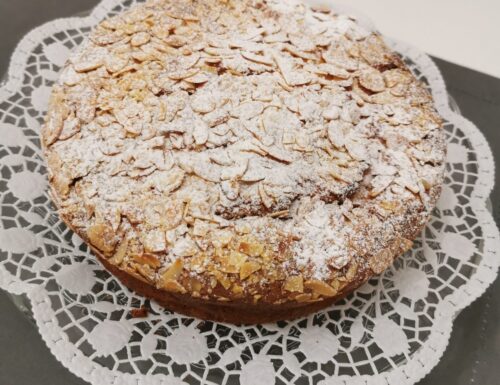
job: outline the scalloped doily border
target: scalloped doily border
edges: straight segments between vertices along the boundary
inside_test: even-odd
[[[484,260],[470,280],[440,303],[432,329],[432,338],[403,365],[389,372],[370,376],[356,377],[357,383],[374,384],[414,384],[430,372],[437,363],[447,347],[455,315],[483,293],[496,277],[499,264],[499,260],[496,254],[500,247],[499,233],[493,218],[484,204],[494,185],[494,164],[492,152],[484,136],[474,124],[465,118],[453,112],[448,105],[448,96],[444,82],[438,68],[427,55],[404,43],[392,41],[391,44],[395,50],[412,59],[419,67],[428,80],[439,112],[444,118],[460,127],[466,134],[478,154],[479,176],[471,203],[474,211],[481,220],[481,226],[485,236],[485,247]],[[44,290],[33,290],[16,281],[0,267],[0,280],[8,291],[17,294],[26,293],[31,302],[35,319],[41,335],[51,352],[61,364],[79,377],[93,384],[100,384],[104,381],[110,384],[165,385],[171,383],[172,378],[164,375],[145,376],[137,374],[116,373],[91,361],[72,344],[61,336],[59,327],[53,321],[53,314],[50,310],[48,295]],[[19,43],[11,57],[8,73],[8,80],[0,89],[0,100],[13,93],[22,82],[19,69],[25,66],[30,50],[43,38],[64,29],[80,27],[92,27],[122,1],[118,0],[102,0],[87,17],[58,19],[46,23],[30,31]],[[345,375],[339,377],[324,379],[323,384],[343,384],[348,385],[352,377]]]

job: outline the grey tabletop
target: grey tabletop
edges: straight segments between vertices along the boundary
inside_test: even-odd
[[[497,279],[487,292],[459,315],[455,322],[449,345],[440,362],[418,385],[443,384],[464,385],[474,383],[485,385],[499,384],[500,374],[500,280]],[[0,292],[0,385],[82,385],[87,383],[68,372],[52,355],[42,340],[35,326],[17,309],[4,292]],[[451,94],[457,102],[464,116],[473,121],[485,134],[496,155],[500,150],[500,80],[441,60],[436,59],[437,64],[442,72]],[[38,25],[55,18],[71,16],[88,10],[97,4],[98,0],[0,0],[0,74],[7,70],[9,58],[17,43],[26,32]],[[500,224],[500,187],[498,182],[492,194],[493,208],[496,221]],[[500,181],[500,168],[497,164],[496,181]]]

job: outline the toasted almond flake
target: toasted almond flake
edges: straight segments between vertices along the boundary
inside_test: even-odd
[[[152,254],[144,253],[142,254],[138,254],[133,256],[134,262],[135,260],[138,264],[145,265],[146,265],[153,269],[157,269],[161,266],[161,262],[156,255]]]
[[[323,117],[328,120],[337,120],[340,116],[340,108],[336,106],[330,106],[329,108],[324,110],[323,113]]]
[[[227,199],[231,200],[232,201],[236,200],[238,198],[240,189],[239,188],[239,183],[236,181],[224,180],[226,181],[221,182],[220,186],[221,190]]]
[[[308,280],[304,282],[304,287],[313,291],[313,293],[328,297],[336,296],[337,292],[332,286],[331,286],[324,282],[320,280],[312,279],[314,280]]]
[[[206,114],[211,112],[215,109],[216,105],[215,101],[213,99],[210,94],[206,93],[200,93],[194,95],[191,99],[191,107],[194,111],[202,114]]]
[[[139,32],[135,34],[132,37],[130,42],[132,46],[137,47],[141,46],[149,42],[151,38],[150,34],[146,32]]]
[[[222,60],[222,58],[218,56],[211,56],[213,57],[209,57],[203,58],[203,59],[206,64],[219,64]]]
[[[104,61],[104,64],[107,70],[111,73],[115,73],[123,69],[128,63],[128,58],[117,56],[119,55],[115,55],[111,56],[107,56]]]
[[[359,65],[356,60],[348,57],[347,54],[338,52],[334,48],[330,48],[330,49],[322,54],[323,58],[326,62],[345,69],[349,71],[353,71],[357,70]]]
[[[199,68],[192,68],[185,70],[181,70],[177,72],[169,72],[167,75],[170,79],[175,80],[181,80],[185,79],[190,78],[197,74],[200,70]]]
[[[364,142],[360,142],[352,140],[347,140],[345,144],[345,146],[350,155],[355,159],[361,161],[367,159],[368,155],[367,156],[366,145]]]
[[[229,244],[233,238],[233,235],[231,231],[227,230],[217,230],[213,232],[212,233],[212,243],[213,243],[215,247],[223,247]]]
[[[290,214],[289,210],[280,210],[282,211],[277,211],[270,214],[269,213],[269,217],[274,218],[285,217],[289,215]]]
[[[120,70],[116,72],[112,75],[114,78],[119,77],[125,73],[134,71],[138,69],[138,67],[136,64],[132,64],[124,67]]]
[[[75,71],[80,73],[83,72],[88,72],[94,70],[95,70],[103,65],[103,58],[98,56],[94,57],[84,58],[79,59],[74,62],[73,67]]]
[[[65,85],[69,86],[73,86],[79,84],[82,79],[83,75],[78,73],[75,71],[74,66],[68,66],[63,72],[61,75],[61,80]]]
[[[185,81],[194,84],[201,84],[206,83],[210,79],[208,75],[205,73],[197,73],[196,75],[183,79]]]
[[[154,253],[164,251],[166,248],[165,232],[159,229],[153,229],[155,230],[150,230],[145,233],[142,240],[144,248],[147,253]]]
[[[181,5],[177,8],[176,6],[165,9],[165,14],[175,19],[178,19],[186,21],[199,21],[199,18],[195,15],[187,10],[183,9]]]
[[[263,253],[264,249],[264,245],[260,242],[254,239],[250,238],[245,238],[239,242],[238,249],[239,251],[248,255],[252,257],[257,257],[261,255]]]
[[[203,120],[199,119],[195,119],[194,121],[193,130],[193,136],[196,144],[198,145],[202,145],[206,143],[208,139],[208,126]]]
[[[127,253],[128,246],[129,242],[127,238],[125,238],[119,245],[116,249],[114,254],[112,258],[110,258],[109,262],[115,265],[120,265],[123,261]]]
[[[155,275],[155,271],[149,265],[145,264],[130,263],[129,265],[134,269],[137,274],[135,276],[140,279],[144,280],[145,282],[150,283],[154,281]]]
[[[381,73],[375,70],[362,70],[360,74],[359,81],[360,85],[369,90],[373,92],[380,92],[384,91],[385,87],[385,82],[383,77]]]
[[[258,189],[259,195],[261,199],[263,205],[268,209],[272,207],[273,203],[273,201],[271,197],[270,198],[266,191],[263,183],[259,183],[258,185]]]
[[[49,146],[55,142],[59,137],[63,129],[64,124],[63,121],[64,118],[63,111],[59,109],[52,109],[48,114],[46,123],[42,127],[42,133],[44,141],[45,146]]]
[[[241,267],[240,268],[240,273],[239,271],[240,276],[240,280],[244,280],[257,271],[261,269],[261,265],[257,262],[253,261],[250,261],[243,263]]]
[[[267,65],[273,65],[274,61],[269,57],[262,55],[258,55],[251,52],[243,51],[242,50],[241,54],[244,58],[253,62],[254,62]]]
[[[150,178],[146,179],[145,186],[150,188],[154,188],[163,193],[169,193],[178,189],[182,184],[185,176],[185,172],[177,167],[167,171],[159,171],[153,174]]]
[[[261,146],[259,143],[259,148],[263,150],[266,154],[275,159],[281,162],[286,163],[291,163],[293,162],[293,158],[290,153],[289,153],[283,149],[276,146],[269,146],[269,147],[262,144]]]
[[[107,254],[113,252],[118,241],[118,239],[116,235],[110,226],[102,223],[98,223],[91,226],[87,229],[87,236],[91,244],[101,251]]]
[[[175,255],[179,257],[189,257],[195,255],[199,250],[195,242],[189,237],[183,237],[185,238],[178,239],[175,244],[174,248],[172,249],[172,253]]]
[[[297,292],[302,293],[304,289],[304,285],[303,278],[302,276],[292,276],[287,279],[283,287],[284,290],[292,292]]]
[[[241,104],[232,110],[232,115],[238,118],[243,120],[247,120],[260,115],[264,111],[264,106],[262,102],[254,101],[250,101]]]
[[[371,184],[373,188],[370,192],[370,197],[375,197],[382,193],[389,185],[393,182],[394,178],[393,176],[386,176],[380,175],[371,180]]]
[[[390,249],[384,249],[372,257],[368,261],[369,265],[375,274],[380,274],[388,267],[392,264],[393,259],[393,255]]]
[[[255,167],[250,167],[250,163],[249,166],[247,170],[243,176],[241,177],[241,181],[253,183],[253,182],[257,182],[261,181],[265,179],[265,173],[261,170]]]
[[[244,254],[236,251],[235,250],[231,250],[229,254],[223,257],[222,262],[224,271],[230,273],[238,273],[242,265],[244,264],[248,257]]]
[[[210,228],[210,226],[208,222],[204,220],[196,219],[195,220],[193,227],[193,235],[197,236],[204,237],[206,236]]]
[[[168,281],[164,281],[162,285],[162,288],[168,291],[175,292],[186,293],[186,289],[178,282],[174,280],[166,280]]]
[[[347,79],[350,77],[350,73],[344,69],[335,65],[327,63],[322,63],[317,66],[319,73],[323,73],[324,74],[333,76],[342,79]]]
[[[318,57],[315,55],[307,52],[301,51],[303,50],[298,49],[292,45],[288,44],[283,44],[283,49],[288,52],[294,56],[299,57],[306,60],[314,60]]]
[[[293,298],[298,302],[310,302],[312,298],[312,295],[309,293],[305,293],[297,295]]]
[[[177,280],[180,276],[183,270],[183,263],[181,258],[175,260],[161,276],[163,281]]]
[[[187,40],[184,37],[176,35],[170,35],[164,40],[167,45],[177,48],[179,48],[187,44]]]

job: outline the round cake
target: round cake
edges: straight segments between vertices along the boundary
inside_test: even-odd
[[[429,93],[377,33],[364,28],[350,17],[290,0],[157,0],[144,3],[100,23],[80,50],[68,60],[54,89],[41,136],[48,167],[52,197],[64,222],[88,243],[104,266],[130,288],[175,311],[205,319],[236,323],[259,323],[298,317],[328,306],[391,265],[395,257],[408,250],[427,221],[441,190],[445,152],[444,130]]]

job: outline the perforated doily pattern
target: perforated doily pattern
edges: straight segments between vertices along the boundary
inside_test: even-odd
[[[240,327],[191,319],[164,310],[128,290],[98,264],[85,245],[60,220],[46,192],[46,170],[41,156],[38,135],[51,87],[71,50],[80,44],[93,26],[101,19],[129,7],[134,2],[104,0],[89,17],[55,20],[34,30],[21,41],[12,58],[7,81],[0,91],[0,287],[17,294],[25,293],[31,301],[35,320],[42,336],[57,359],[77,375],[94,384],[241,384],[413,384],[430,371],[445,350],[455,314],[480,295],[495,278],[498,267],[499,233],[485,205],[493,184],[494,165],[489,147],[479,130],[468,121],[450,110],[445,86],[437,69],[427,56],[400,43],[392,43],[418,77],[428,85],[445,120],[449,146],[446,182],[441,199],[430,222],[412,250],[397,260],[394,266],[333,307],[305,319],[266,325]],[[131,318],[130,309],[143,307],[150,309],[146,318]]]

